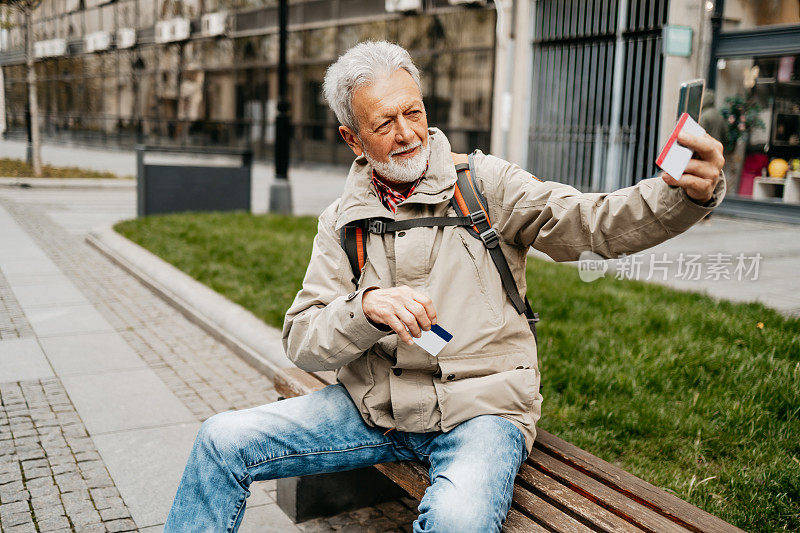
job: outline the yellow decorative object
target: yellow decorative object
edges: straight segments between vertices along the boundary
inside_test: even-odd
[[[777,178],[784,178],[789,168],[788,163],[784,159],[776,158],[769,163],[768,168],[768,172],[770,177]]]

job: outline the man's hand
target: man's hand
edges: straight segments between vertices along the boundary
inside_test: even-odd
[[[676,185],[684,189],[689,197],[701,203],[709,201],[719,180],[721,171],[725,161],[723,155],[722,144],[708,134],[704,136],[696,136],[681,132],[677,140],[682,145],[694,151],[696,155],[689,162],[680,180],[676,180],[667,173],[662,173],[662,178],[668,185]]]
[[[436,312],[430,298],[406,286],[402,286],[386,289],[374,289],[366,291],[362,298],[362,306],[364,313],[371,321],[382,324],[386,324],[394,330],[402,340],[408,344],[413,344],[412,335],[419,338],[422,330],[429,330],[432,324],[436,324]]]

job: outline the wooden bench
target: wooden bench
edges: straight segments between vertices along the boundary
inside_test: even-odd
[[[517,475],[512,502],[504,527],[506,532],[641,532],[737,532],[741,530],[702,510],[539,428],[533,450]],[[275,388],[285,398],[307,394],[336,382],[334,372],[319,372],[311,374],[297,368],[286,368],[275,376]],[[429,484],[428,469],[419,462],[405,461],[374,465],[377,469],[403,488],[412,497],[420,500]]]

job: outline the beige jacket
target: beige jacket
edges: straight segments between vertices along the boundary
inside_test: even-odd
[[[380,202],[371,181],[371,168],[362,156],[353,163],[342,195],[320,217],[312,255],[302,287],[286,315],[282,336],[288,358],[307,371],[337,370],[337,379],[345,386],[367,424],[410,432],[447,431],[464,421],[484,413],[504,416],[522,430],[530,452],[542,406],[536,344],[524,317],[517,314],[504,291],[497,270],[483,244],[462,227],[416,228],[395,234],[367,235],[368,258],[357,286],[353,284],[351,267],[339,241],[339,228],[352,221],[372,217],[393,217]],[[501,245],[521,292],[526,290],[525,267],[529,246],[545,252],[557,261],[576,260],[585,249],[609,258],[648,248],[688,229],[721,201],[726,187],[721,179],[709,208],[694,203],[682,189],[669,187],[659,178],[646,179],[633,186],[606,194],[584,194],[570,186],[552,182],[541,182],[519,167],[492,156],[476,152],[476,180],[486,197],[492,224],[501,235]],[[418,347],[399,343],[396,334],[375,328],[364,316],[361,301],[365,287],[387,288],[404,284],[429,296],[437,309],[438,323],[454,337],[436,358]],[[429,139],[432,149],[428,172],[411,196],[397,207],[395,219],[455,215],[449,203],[456,179],[449,142],[441,131],[431,127]]]

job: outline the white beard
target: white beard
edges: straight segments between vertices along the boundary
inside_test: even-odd
[[[363,154],[378,175],[391,181],[398,183],[408,183],[413,182],[420,178],[426,169],[430,154],[430,145],[420,146],[422,141],[418,141],[391,152],[387,162],[380,162],[376,160],[364,149]],[[417,146],[421,147],[418,154],[405,161],[399,162],[394,160],[392,156],[398,153],[406,151]]]

